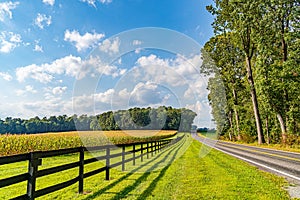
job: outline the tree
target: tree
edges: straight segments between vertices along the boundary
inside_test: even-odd
[[[253,74],[252,70],[254,61],[253,57],[255,53],[256,43],[255,41],[256,31],[260,25],[261,17],[261,9],[260,0],[255,0],[251,1],[245,0],[240,0],[236,1],[230,0],[215,0],[216,7],[210,6],[207,7],[208,11],[217,16],[213,24],[215,31],[215,33],[234,32],[237,37],[234,38],[238,48],[242,51],[244,55],[245,67],[247,74],[247,78],[249,86],[253,108],[256,124],[258,140],[258,144],[264,143],[264,139],[262,125],[257,96]]]
[[[224,84],[219,86],[226,90],[226,96],[224,93],[223,98],[227,99],[227,107],[220,107],[221,110],[227,108],[226,113],[230,127],[229,137],[231,141],[236,134],[238,140],[240,137],[240,126],[239,95],[245,88],[244,84],[245,72],[243,65],[243,55],[241,50],[237,46],[234,42],[235,34],[230,32],[228,33],[224,33],[211,38],[205,45],[201,52],[203,61],[202,65],[200,69],[201,73],[209,75],[219,74],[219,77]],[[210,89],[214,89],[216,87],[212,86],[214,80],[211,80],[211,85]],[[210,99],[212,102],[216,95],[210,95]],[[216,120],[223,120],[219,117],[215,117]],[[218,123],[223,125],[223,122]],[[216,110],[219,107],[215,107]]]
[[[286,144],[287,134],[288,132],[293,133],[297,126],[296,114],[299,107],[299,100],[296,100],[299,96],[299,59],[299,1],[293,0],[276,0],[272,1],[268,1],[264,3],[265,14],[262,17],[264,26],[259,27],[262,34],[258,35],[258,63],[260,70],[256,70],[260,80],[259,85],[261,88],[261,94],[268,106],[272,108],[271,112],[275,112],[280,125],[282,142]]]

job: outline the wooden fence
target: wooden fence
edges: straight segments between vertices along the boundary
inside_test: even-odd
[[[29,161],[28,168],[28,172],[11,177],[2,179],[0,181],[0,188],[27,181],[27,190],[26,194],[13,198],[16,199],[29,199],[31,200],[64,188],[74,184],[78,182],[78,192],[81,193],[83,192],[84,179],[99,173],[105,171],[105,179],[110,180],[110,169],[121,165],[123,172],[125,169],[125,164],[132,161],[134,166],[136,163],[136,159],[141,159],[142,163],[145,155],[148,158],[165,148],[176,143],[181,140],[184,136],[182,136],[175,139],[167,139],[149,142],[135,143],[120,145],[110,145],[91,147],[82,147],[65,149],[48,151],[40,151],[17,155],[0,157],[0,165],[9,164],[24,161]],[[78,167],[78,176],[70,180],[51,186],[36,191],[36,179],[45,176]],[[40,170],[38,169],[42,164],[42,159],[57,156],[68,154],[72,154],[73,153],[79,153],[79,161]],[[85,173],[84,172],[84,165],[95,162],[97,161],[105,161],[105,166],[95,170]],[[100,156],[87,159],[85,159],[84,151],[101,151],[99,150],[105,151],[105,155]],[[115,158],[117,157],[121,157],[121,161],[111,164],[111,158]],[[121,148],[123,152],[111,154],[111,150]],[[130,146],[132,146],[132,150],[126,151],[126,147]],[[132,155],[132,157],[126,159],[125,155]],[[138,151],[139,155],[135,155]]]

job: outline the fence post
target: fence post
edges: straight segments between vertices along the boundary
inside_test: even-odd
[[[147,159],[149,159],[149,142],[147,142]]]
[[[135,165],[135,144],[133,144],[133,165]]]
[[[38,152],[31,152],[30,155],[29,163],[28,168],[28,172],[29,176],[27,184],[27,191],[28,199],[30,200],[34,200],[35,196],[36,182],[36,174],[38,170],[38,166],[42,164],[42,160],[38,158]]]
[[[154,154],[153,149],[153,142],[151,142],[151,155],[153,158],[153,152]]]
[[[125,145],[123,145],[122,148],[122,171],[126,170],[125,169]]]
[[[143,144],[141,142],[141,162],[143,162]]]
[[[79,193],[83,193],[83,186],[84,182],[83,184],[84,178],[84,147],[80,147],[79,150],[79,154],[80,152],[79,157],[79,189],[78,187]]]
[[[158,141],[158,149],[159,151],[158,152],[162,151],[161,150],[161,141]]]
[[[107,147],[106,150],[106,180],[110,180],[110,170],[109,172],[110,168],[110,147]]]

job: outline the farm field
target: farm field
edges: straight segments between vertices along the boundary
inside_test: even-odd
[[[205,146],[194,140],[188,135],[184,140],[149,159],[145,159],[143,163],[139,162],[134,168],[129,162],[126,166],[126,172],[122,172],[117,168],[111,170],[111,180],[106,181],[104,172],[84,180],[84,194],[78,194],[77,184],[37,199],[146,199],[276,199],[289,199],[287,192],[282,189],[286,184],[283,179],[261,171],[243,162],[215,150],[211,150],[209,154],[201,159],[199,155],[200,150],[210,150]],[[25,182],[20,184],[0,189],[0,199],[7,199],[17,195],[22,188],[23,192],[26,188]],[[68,156],[61,156],[54,158],[49,158],[41,167],[46,168],[57,163],[61,164],[78,160],[78,156],[70,155]],[[13,164],[8,167],[0,167],[0,174],[4,174],[7,176],[27,170],[26,162],[22,164]],[[59,181],[55,175],[39,178],[37,184],[38,189],[55,184]],[[58,173],[60,179],[69,179],[78,173],[76,169]],[[104,165],[98,162],[86,166],[85,170],[88,171],[95,169]]]
[[[33,134],[12,135],[10,134],[0,135],[0,156],[10,155],[30,152],[31,151],[43,151],[60,149],[76,147],[81,146],[95,146],[107,144],[124,144],[129,143],[155,140],[164,138],[169,137],[176,134],[177,131],[159,130],[126,130],[122,131],[84,131],[62,132],[53,133]]]

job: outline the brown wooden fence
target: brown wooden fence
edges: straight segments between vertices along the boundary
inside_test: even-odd
[[[58,150],[46,151],[40,151],[17,155],[0,157],[0,165],[9,164],[24,161],[29,161],[28,172],[11,177],[2,179],[0,181],[0,188],[4,187],[25,181],[27,181],[27,189],[26,194],[13,198],[15,199],[33,199],[45,195],[72,185],[78,182],[78,192],[81,193],[83,192],[84,179],[99,173],[105,171],[105,179],[110,180],[110,169],[121,165],[123,172],[125,169],[125,164],[132,161],[133,165],[137,164],[135,160],[140,158],[142,162],[145,156],[148,158],[165,148],[176,143],[181,140],[184,136],[182,136],[175,139],[167,139],[149,142],[135,143],[120,145],[110,145],[91,147],[86,148],[86,147],[71,148]],[[70,169],[74,168],[78,167],[78,176],[70,180],[51,186],[36,191],[36,179],[45,176]],[[58,156],[73,153],[79,153],[79,161],[71,163],[40,170],[38,169],[42,164],[43,158]],[[105,166],[95,170],[85,173],[84,172],[84,165],[95,162],[97,161],[105,161]],[[84,152],[87,151],[99,151],[104,150],[106,155],[85,159]],[[117,157],[121,157],[121,161],[113,164],[111,164],[111,158],[115,158]],[[111,154],[111,150],[121,148],[123,152]],[[125,150],[128,146],[132,146],[132,150]],[[132,157],[126,159],[125,155],[132,155]],[[135,155],[138,151],[139,155]]]

